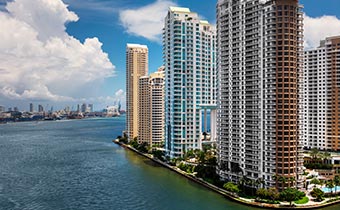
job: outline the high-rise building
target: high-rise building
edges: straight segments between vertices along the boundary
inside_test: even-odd
[[[339,114],[339,94],[340,80],[336,79],[340,77],[340,36],[335,37],[330,37],[320,42],[320,46],[318,48],[305,51],[304,58],[303,91],[303,122],[301,126],[302,132],[303,146],[308,149],[316,148],[323,150],[340,150],[340,132],[339,123],[340,119]]]
[[[157,72],[150,74],[150,76],[144,76],[140,77],[139,82],[139,126],[138,139],[139,143],[146,142],[149,146],[156,145],[160,145],[164,140],[164,68],[160,67]]]
[[[217,6],[217,31],[218,53],[217,57],[218,75],[218,160],[218,172],[221,178],[232,181],[237,182],[244,176],[254,181],[260,179],[264,181],[263,187],[269,187],[274,186],[281,189],[287,186],[296,186],[301,187],[302,183],[301,177],[303,160],[301,152],[302,146],[299,136],[299,116],[300,100],[299,96],[303,59],[303,15],[298,0],[219,0]],[[283,183],[274,177],[285,177],[289,182]]]
[[[161,145],[164,141],[164,124],[165,126],[164,117],[165,116],[164,109],[164,67],[160,67],[158,71],[150,75],[149,86],[150,84],[150,97],[151,103],[150,107],[151,119],[151,139],[152,145]]]
[[[4,106],[0,106],[0,113],[3,112],[7,111],[6,110]]]
[[[88,106],[89,112],[93,112],[94,111],[93,106],[93,104],[89,104]]]
[[[30,103],[29,108],[29,109],[31,113],[35,111],[34,110],[33,103]]]
[[[165,25],[163,31],[163,51],[165,71],[165,149],[167,154],[170,158],[183,156],[189,150],[202,148],[202,105],[215,104],[216,100],[216,88],[215,53],[215,28],[206,21],[201,20],[197,13],[191,12],[189,8],[170,7],[167,15],[165,19]]]
[[[151,106],[150,91],[150,87],[149,83],[150,77],[148,76],[142,76],[139,78],[138,99],[138,108],[139,106],[138,115],[138,140],[139,144],[144,142],[149,144],[147,145],[151,145],[151,115],[150,110],[151,112],[150,104]]]
[[[43,106],[39,104],[38,107],[38,111],[40,112],[44,112],[44,110]]]
[[[68,113],[70,112],[70,107],[68,106],[67,105],[64,109],[65,112]]]
[[[87,112],[87,105],[88,104],[84,103],[81,105],[81,112],[83,113]]]
[[[127,108],[126,119],[126,131],[129,140],[131,140],[138,136],[138,113],[139,107],[138,103],[139,87],[139,78],[142,76],[146,76],[148,72],[148,50],[147,46],[143,45],[135,44],[127,44],[126,51],[126,99],[127,105],[126,103]]]
[[[18,107],[14,107],[13,110],[14,112],[18,112],[19,111]]]

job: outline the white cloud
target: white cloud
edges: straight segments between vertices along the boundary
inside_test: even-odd
[[[125,96],[125,92],[121,89],[117,90],[119,91],[116,91],[115,96],[118,98],[116,99],[120,99],[124,97]]]
[[[128,33],[136,36],[140,36],[153,41],[160,41],[161,39],[162,28],[164,27],[164,20],[168,10],[169,6],[176,6],[176,4],[169,0],[158,0],[154,3],[135,9],[120,10],[119,14],[119,18],[121,23]]]
[[[102,51],[102,43],[96,38],[87,38],[83,43],[66,33],[65,28],[66,23],[78,20],[78,16],[74,13],[68,10],[66,5],[60,0],[16,0],[7,4],[6,8],[7,12],[0,12],[0,98],[17,99],[23,100],[27,99],[38,100],[61,101],[72,101],[79,97],[79,93],[85,94],[92,85],[98,85],[98,82],[113,75],[115,68],[110,61],[107,54]]]
[[[315,17],[315,18],[305,15],[304,18],[304,27],[305,45],[305,49],[308,49],[318,47],[320,43],[320,40],[324,40],[326,37],[340,35],[340,21],[337,17],[333,16],[329,16]]]
[[[120,101],[123,107],[125,107],[126,102],[125,97],[125,93],[121,88],[114,93],[114,95],[109,96],[105,96],[93,97],[79,100],[79,102],[86,103],[94,103],[98,105],[98,107],[105,107],[115,105],[117,105]]]

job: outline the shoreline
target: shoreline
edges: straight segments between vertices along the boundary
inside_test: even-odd
[[[114,143],[124,148],[136,153],[141,156],[146,158],[184,177],[202,186],[223,196],[231,201],[235,202],[252,207],[262,208],[277,209],[318,209],[334,205],[340,203],[340,200],[329,202],[322,203],[318,205],[303,205],[293,204],[296,206],[291,206],[283,204],[271,204],[255,202],[248,201],[241,198],[235,195],[234,194],[207,182],[202,179],[195,177],[181,170],[174,166],[168,165],[168,164],[157,159],[152,157],[151,155],[145,154],[141,152],[130,146],[120,142],[117,139],[112,141]]]

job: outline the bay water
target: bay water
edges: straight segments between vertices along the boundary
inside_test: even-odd
[[[166,169],[155,164],[149,160],[141,157],[114,144],[112,140],[125,129],[125,117],[111,118],[86,119],[78,120],[30,122],[0,125],[0,210],[7,210],[155,210],[204,210],[241,209],[248,210],[253,208],[232,202],[218,194],[213,192]],[[334,206],[327,209],[337,209],[340,207]]]

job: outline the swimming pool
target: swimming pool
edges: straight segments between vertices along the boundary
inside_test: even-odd
[[[329,193],[334,192],[332,193],[339,192],[340,192],[340,186],[338,186],[337,185],[336,190],[335,192],[335,186],[334,188],[330,188],[324,187],[320,189],[325,193]]]

